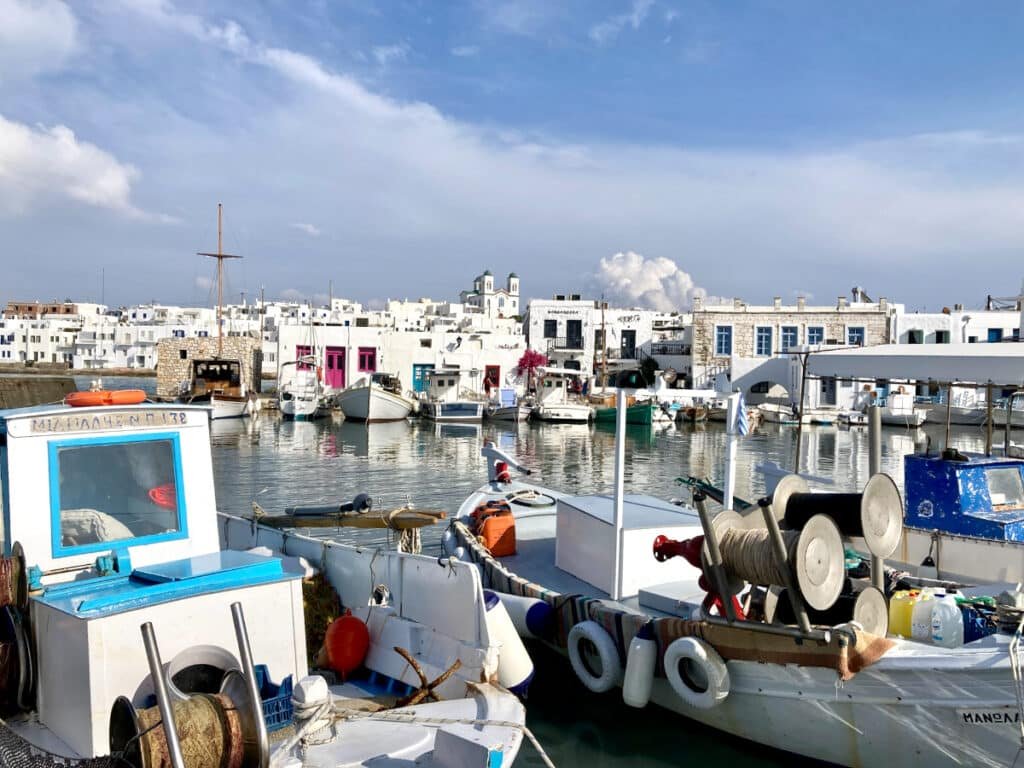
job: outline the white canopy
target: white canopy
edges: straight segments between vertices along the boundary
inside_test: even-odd
[[[947,345],[916,345],[894,344],[813,352],[808,355],[808,374],[817,376],[846,378],[932,381],[940,383],[968,383],[972,384],[1021,385],[1024,381],[1024,343],[979,343]]]

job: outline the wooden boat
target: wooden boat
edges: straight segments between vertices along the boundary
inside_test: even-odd
[[[579,376],[578,370],[544,367],[540,369],[541,375],[537,395],[538,399],[532,414],[533,418],[543,422],[588,423],[593,416],[593,411],[590,405],[574,398],[569,391],[570,381]]]
[[[532,410],[532,405],[522,401],[518,396],[515,389],[511,387],[502,387],[498,389],[496,399],[488,404],[485,410],[485,415],[489,420],[500,421],[522,422],[528,420]]]
[[[644,707],[648,702],[757,743],[839,765],[880,764],[911,767],[1010,764],[1019,750],[1019,711],[1012,666],[1017,663],[1009,635],[993,634],[958,648],[942,648],[902,638],[873,636],[854,625],[810,627],[807,635],[798,627],[734,622],[708,612],[709,597],[699,583],[703,570],[680,558],[658,564],[650,554],[669,538],[700,542],[705,530],[694,510],[640,495],[622,495],[621,535],[615,530],[615,498],[606,495],[572,496],[514,477],[502,483],[490,469],[489,481],[466,499],[445,545],[481,567],[485,583],[513,602],[543,613],[536,605],[547,606],[553,618],[546,624],[520,622],[521,630],[567,656],[580,681],[594,692],[616,692],[620,685],[627,703]],[[516,554],[493,557],[469,531],[474,509],[503,502],[511,508],[515,524]],[[491,468],[499,462],[518,469],[515,459],[486,444],[482,453]],[[826,661],[841,634],[847,661],[857,658],[851,667]],[[616,566],[614,537],[621,536],[621,553]]]
[[[925,411],[914,406],[914,395],[900,391],[890,392],[886,399],[885,403],[882,407],[881,418],[883,424],[911,428],[919,427],[925,422],[927,415]]]
[[[421,403],[420,413],[423,417],[436,422],[461,422],[478,423],[483,420],[484,402],[477,400],[471,400],[462,398],[462,371],[452,368],[438,368],[430,371],[426,374],[428,378],[426,397]]]
[[[656,417],[661,413],[661,409],[653,402],[647,401],[627,406],[626,415],[626,422],[629,424],[650,425],[654,423]],[[614,423],[616,419],[617,409],[613,407],[602,407],[594,408],[594,421],[601,423]]]
[[[5,510],[0,578],[0,615],[9,674],[0,685],[0,743],[6,764],[40,765],[116,754],[132,765],[172,765],[172,754],[181,752],[184,765],[370,766],[405,763],[429,766],[505,765],[515,758],[525,732],[523,707],[514,695],[489,681],[502,679],[508,639],[500,644],[475,568],[456,561],[439,569],[436,558],[328,542],[217,512],[206,409],[182,404],[9,410],[0,413],[0,474]],[[363,650],[344,655],[323,630],[344,606],[353,612],[337,629]],[[327,663],[346,672],[335,682],[309,672],[310,663]],[[309,658],[324,642],[327,662]]]
[[[298,360],[285,362],[279,367],[278,380],[278,401],[280,413],[285,420],[310,421],[323,417],[326,413],[321,376],[315,355],[305,355]]]
[[[347,420],[360,421],[371,423],[400,421],[408,417],[413,411],[414,401],[403,394],[400,380],[395,375],[379,372],[358,380],[336,396],[336,404],[343,412]]]

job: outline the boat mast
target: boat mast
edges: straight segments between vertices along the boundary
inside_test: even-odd
[[[602,361],[602,394],[606,393],[607,383],[607,354],[608,348],[606,335],[605,312],[606,302],[602,293],[601,300],[602,338],[602,353],[601,357]]]
[[[217,358],[222,357],[223,337],[223,324],[222,320],[223,304],[223,259],[240,259],[242,256],[223,253],[222,244],[222,204],[218,202],[218,237],[216,253],[202,252],[197,252],[197,255],[205,256],[217,259],[217,313],[218,337]]]

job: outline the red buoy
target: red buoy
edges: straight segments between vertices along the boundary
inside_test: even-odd
[[[361,666],[367,654],[369,642],[369,633],[366,624],[358,618],[352,615],[350,610],[346,610],[345,614],[332,622],[326,632],[324,642],[328,667],[341,675],[343,680],[352,672]]]

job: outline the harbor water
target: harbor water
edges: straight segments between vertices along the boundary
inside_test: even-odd
[[[487,479],[479,448],[488,438],[532,469],[535,482],[568,492],[612,492],[615,430],[601,426],[537,424],[440,425],[425,421],[367,425],[330,418],[310,423],[284,421],[270,410],[256,419],[221,420],[211,424],[213,459],[219,509],[237,515],[251,515],[254,502],[271,515],[293,504],[321,505],[347,501],[360,492],[370,493],[376,509],[390,509],[410,501],[417,507],[455,512],[464,498]],[[567,663],[545,648],[532,648],[538,670],[528,701],[529,723],[557,765],[620,768],[627,766],[675,766],[692,761],[727,761],[736,766],[808,765],[812,763],[728,736],[658,709],[633,710],[623,704],[618,694],[592,695],[577,682]],[[687,474],[722,484],[727,437],[722,423],[692,426],[627,427],[625,488],[629,492],[647,493],[663,498],[689,498],[689,492],[675,480]],[[838,491],[860,490],[868,478],[868,438],[866,429],[811,426],[801,436],[801,471],[817,476]],[[753,500],[764,493],[765,481],[758,467],[766,461],[792,468],[796,444],[796,428],[765,424],[737,442],[737,495]],[[884,428],[882,466],[902,486],[902,455],[930,445],[933,452],[941,448],[944,432],[942,425],[927,425],[919,430]],[[953,430],[951,444],[965,451],[983,451],[985,435],[981,427],[960,427]],[[323,534],[368,545],[388,545],[386,532],[327,530]],[[443,525],[423,530],[424,553],[438,553]],[[517,765],[539,766],[543,763],[525,745]],[[142,382],[123,380],[116,386],[139,386]]]

